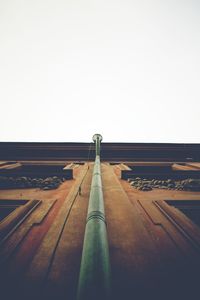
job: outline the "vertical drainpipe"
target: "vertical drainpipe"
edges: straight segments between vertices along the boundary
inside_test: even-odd
[[[99,134],[94,134],[93,139],[96,145],[96,155],[92,179],[86,223],[81,264],[79,278],[77,298],[79,300],[94,300],[100,299],[105,300],[110,299],[110,267],[108,243],[106,225],[105,217],[103,196],[101,176],[100,157],[100,143],[103,137]]]

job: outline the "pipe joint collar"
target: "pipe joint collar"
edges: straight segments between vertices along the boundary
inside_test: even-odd
[[[91,220],[92,219],[98,219],[104,222],[105,223],[106,223],[105,218],[105,216],[102,212],[98,211],[93,211],[89,213],[87,218],[87,222]]]

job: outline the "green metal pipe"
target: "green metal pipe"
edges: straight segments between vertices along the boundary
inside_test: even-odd
[[[101,176],[100,157],[100,143],[102,139],[101,135],[97,134],[92,137],[96,145],[96,157],[93,172],[89,201],[85,232],[79,278],[77,298],[79,300],[89,300],[93,299],[97,300],[102,299],[107,300],[111,298],[110,294],[111,290],[110,286],[110,267],[108,243],[106,226],[105,217],[103,196]]]

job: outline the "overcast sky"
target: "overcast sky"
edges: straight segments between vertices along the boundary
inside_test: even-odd
[[[90,142],[94,133],[102,133],[105,142],[188,142],[200,143],[200,1],[191,0],[90,0],[0,0],[0,102],[1,106],[0,125],[0,141]]]

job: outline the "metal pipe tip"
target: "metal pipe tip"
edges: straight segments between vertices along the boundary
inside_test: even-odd
[[[92,138],[92,140],[95,142],[98,138],[101,142],[103,139],[102,135],[98,134],[94,134]]]

